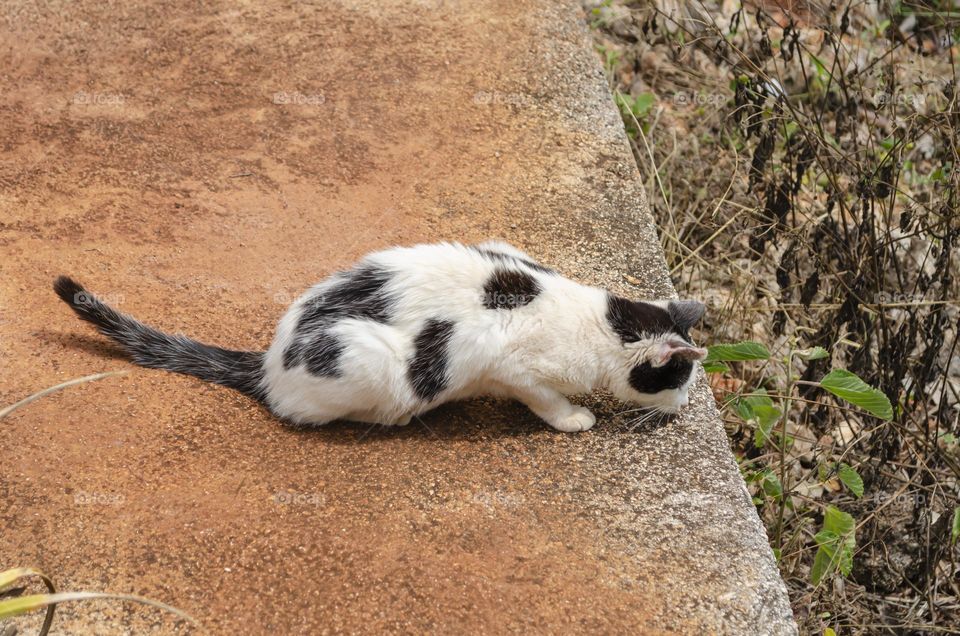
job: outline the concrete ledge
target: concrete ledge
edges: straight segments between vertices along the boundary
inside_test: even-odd
[[[66,271],[156,326],[232,347],[264,348],[286,303],[308,285],[372,249],[396,243],[505,237],[571,277],[634,297],[674,295],[631,153],[577,4],[534,0],[362,0],[262,8],[177,4],[159,12],[152,3],[105,6],[83,0],[48,14],[26,5],[15,24],[0,25],[8,83],[0,126],[10,159],[0,211],[6,275],[0,281],[4,311],[0,332],[6,374],[0,388],[4,404],[64,380],[127,365],[87,332],[48,290],[54,275]],[[618,406],[599,394],[582,399],[601,416],[595,429],[580,435],[557,435],[517,404],[483,400],[445,407],[402,431],[341,424],[310,432],[288,430],[242,396],[171,374],[136,369],[128,375],[72,388],[20,409],[0,426],[4,510],[0,508],[0,551],[11,564],[38,566],[68,589],[130,591],[176,605],[197,617],[214,633],[431,632],[796,633],[787,594],[731,453],[711,395],[701,382],[684,416],[662,428],[630,431]],[[171,633],[170,618],[103,603],[61,607],[55,626],[63,633]]]
[[[606,426],[589,438],[589,475],[581,475],[570,491],[597,523],[603,536],[633,563],[631,584],[655,594],[666,611],[641,621],[646,628],[657,631],[790,634],[797,631],[787,595],[764,530],[735,463],[716,405],[704,378],[691,395],[691,407],[667,427],[626,436]],[[578,182],[584,192],[565,193],[577,203],[557,203],[565,217],[540,224],[533,235],[552,243],[562,240],[562,229],[591,228],[588,237],[578,237],[576,249],[556,248],[562,270],[623,294],[636,297],[675,297],[640,179],[618,114],[583,21],[564,17],[555,25],[554,38],[540,36],[556,57],[543,85],[567,88],[554,105],[564,114],[564,126],[586,135],[580,148],[590,156],[575,158],[590,177]],[[611,404],[603,413],[612,420],[620,407]],[[627,280],[643,281],[640,290]],[[577,166],[566,173],[578,174]]]

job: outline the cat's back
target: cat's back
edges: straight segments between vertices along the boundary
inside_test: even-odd
[[[395,278],[398,285],[402,286],[406,283],[412,287],[419,283],[426,283],[436,285],[458,285],[469,284],[489,272],[489,265],[478,248],[458,243],[440,243],[422,244],[406,247],[394,247],[367,255],[361,262],[381,267]]]
[[[427,315],[442,315],[454,319],[475,321],[495,318],[485,310],[518,308],[529,303],[543,288],[542,275],[551,275],[549,270],[535,263],[530,257],[506,243],[489,242],[476,245],[465,245],[458,243],[439,243],[393,248],[368,255],[361,263],[381,270],[391,279],[390,287],[396,300],[399,320],[406,316],[414,320]]]

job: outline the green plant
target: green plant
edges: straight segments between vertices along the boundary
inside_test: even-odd
[[[626,99],[616,98],[654,216],[673,281],[681,294],[712,300],[704,328],[712,341],[777,343],[777,355],[707,363],[734,451],[766,527],[795,606],[809,609],[797,615],[802,633],[931,633],[955,630],[959,608],[945,600],[960,597],[960,512],[960,395],[955,357],[960,351],[956,309],[960,300],[960,215],[956,214],[960,189],[960,66],[956,62],[960,15],[952,3],[829,3],[812,12],[802,3],[664,5],[615,0],[609,11],[618,21],[598,26],[593,37],[618,59],[609,77],[613,94],[657,93],[657,107],[640,123]],[[841,585],[813,585],[810,577],[825,508],[832,505],[856,518],[856,567]],[[890,409],[843,374],[831,370],[849,372],[890,399]],[[797,344],[788,369],[779,350]],[[864,408],[845,400],[849,389]],[[840,568],[823,575],[823,581],[835,580]]]
[[[51,578],[39,571],[29,568],[15,568],[0,572],[0,621],[30,612],[46,607],[46,615],[40,631],[40,636],[45,636],[51,627],[56,606],[60,603],[82,600],[107,599],[130,601],[162,609],[173,614],[199,627],[199,622],[181,610],[166,604],[146,598],[134,595],[91,592],[58,592]],[[23,595],[24,587],[12,587],[18,582],[27,577],[36,577],[41,579],[49,593]]]
[[[825,575],[838,571],[846,577],[852,572],[854,551],[856,547],[855,529],[855,521],[851,515],[832,506],[828,506],[824,514],[823,528],[814,536],[818,547],[811,572],[811,580],[814,585],[819,585]]]
[[[648,127],[646,120],[656,100],[655,94],[648,92],[644,92],[634,96],[624,94],[618,91],[615,95],[615,99],[625,123],[628,134],[635,139],[638,135],[638,125],[647,133]]]
[[[829,352],[820,346],[806,349],[790,349],[779,362],[786,371],[783,379],[767,376],[764,386],[734,394],[725,404],[725,408],[735,413],[754,434],[754,446],[759,450],[771,444],[781,457],[779,475],[769,468],[744,470],[747,482],[759,484],[763,497],[754,497],[754,502],[762,506],[768,498],[777,506],[777,517],[774,549],[779,558],[785,548],[782,533],[785,510],[793,507],[785,459],[789,446],[794,442],[788,431],[791,402],[814,401],[796,395],[796,389],[802,385],[822,390],[886,422],[893,417],[893,409],[887,397],[852,373],[843,369],[833,369],[816,382],[799,380],[793,370],[799,361],[808,363],[830,357]],[[824,511],[823,527],[814,538],[817,548],[811,571],[811,581],[817,586],[825,576],[839,571],[844,577],[851,573],[855,546],[855,520],[850,515],[829,504]],[[745,341],[732,344],[718,344],[710,347],[703,366],[707,372],[723,374],[730,371],[729,363],[751,361],[770,361],[772,356],[766,347],[756,342]],[[821,463],[818,472],[824,483],[836,473],[840,482],[858,499],[864,495],[864,482],[858,472],[847,463],[839,462],[832,465]],[[775,436],[774,431],[779,422],[779,434]]]
[[[596,49],[599,54],[603,57],[603,63],[606,74],[609,78],[613,76],[616,68],[620,61],[620,54],[617,50],[608,48],[601,46],[597,46]]]
[[[609,10],[614,0],[603,0],[598,7],[594,7],[591,11],[591,19],[590,26],[595,29],[605,26],[609,23]]]

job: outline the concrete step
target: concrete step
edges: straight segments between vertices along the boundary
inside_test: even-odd
[[[130,366],[70,314],[49,291],[54,275],[67,272],[145,322],[229,347],[265,349],[284,306],[309,285],[373,249],[422,241],[508,239],[569,277],[638,298],[674,295],[626,136],[577,3],[530,0],[366,0],[270,6],[131,3],[107,6],[83,0],[52,14],[30,9],[0,29],[8,80],[0,137],[10,140],[8,192],[0,201],[5,260],[0,292],[17,307],[0,319],[4,404],[72,377]],[[595,429],[578,435],[557,434],[515,403],[487,400],[447,406],[400,430],[340,424],[313,431],[293,431],[238,394],[175,375],[138,369],[129,374],[68,389],[20,409],[0,426],[0,463],[3,467],[0,549],[7,565],[38,566],[65,588],[139,593],[183,608],[217,634],[597,632],[602,633],[796,633],[787,594],[704,381],[695,387],[690,408],[668,425],[631,431],[625,407],[596,394],[582,400],[600,416]],[[62,633],[171,633],[175,622],[156,612],[101,602],[61,607],[56,624]]]

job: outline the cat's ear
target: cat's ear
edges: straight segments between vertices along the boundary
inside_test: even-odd
[[[674,359],[693,361],[703,360],[707,356],[708,350],[677,340],[670,339],[660,344],[655,361],[655,366],[662,366]]]
[[[705,305],[699,301],[695,300],[671,300],[668,304],[668,312],[672,320],[677,327],[685,330],[695,325],[703,316],[705,312]]]

